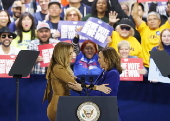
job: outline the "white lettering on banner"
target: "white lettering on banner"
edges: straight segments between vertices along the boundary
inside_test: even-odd
[[[61,33],[61,38],[67,38],[67,31],[68,33],[67,25],[62,25],[61,27],[61,31],[62,35]]]
[[[94,36],[96,33],[97,29],[99,25],[95,23],[93,23],[86,34],[91,37],[95,37]]]
[[[42,55],[44,64],[45,63],[49,63],[52,56],[53,50],[55,48],[50,48],[52,49],[46,49],[42,50]]]
[[[101,33],[96,33],[95,37],[94,38],[102,43],[104,43],[107,37],[102,35]]]
[[[123,73],[119,76],[122,77],[140,77],[140,75],[137,70],[125,70],[121,72]]]
[[[8,74],[14,62],[14,59],[9,59],[5,60],[7,59],[3,59],[1,60],[0,61],[0,74],[2,74],[4,73]]]
[[[121,67],[123,68],[122,75],[121,73],[120,77],[140,77],[140,73],[139,75],[138,71],[140,68],[140,63],[121,63]]]
[[[6,67],[6,71],[4,71],[8,74],[11,68],[12,67]]]
[[[12,67],[12,66],[14,62],[14,60],[10,60],[12,59],[8,60],[4,60],[6,61],[6,66]]]
[[[86,33],[90,30],[89,29],[93,23],[94,22],[88,21],[84,26],[81,31],[82,33]]]
[[[75,32],[76,26],[74,25],[69,25],[68,28],[68,39],[73,39],[74,38],[76,33]]]
[[[102,43],[104,43],[106,39],[109,34],[110,31],[101,26],[99,26],[98,31],[97,30],[96,34],[94,38]]]
[[[61,31],[62,35],[61,33],[61,39],[73,39],[75,37],[76,33],[76,29],[81,27],[83,26],[77,25],[62,25],[61,27]],[[81,39],[79,40],[86,40],[88,39],[82,36],[78,37]]]
[[[140,69],[139,66],[140,68],[140,63],[128,63],[128,70],[139,70]]]
[[[0,72],[1,74],[5,73],[5,59],[1,59],[3,60],[0,60]]]
[[[4,60],[6,61],[6,73],[8,74],[14,62],[14,60],[12,59],[8,60]]]

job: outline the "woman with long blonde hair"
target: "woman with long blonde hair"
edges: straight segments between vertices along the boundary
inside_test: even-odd
[[[82,91],[82,89],[81,84],[77,83],[76,81],[76,77],[75,77],[73,72],[70,67],[70,64],[72,60],[73,56],[73,46],[71,43],[59,42],[55,47],[53,51],[53,54],[51,59],[50,64],[47,71],[46,77],[47,81],[48,79],[43,101],[47,99],[49,100],[49,104],[47,110],[47,115],[50,120],[51,121],[56,121],[56,116],[58,100],[59,96],[69,96],[69,90],[68,83],[70,82],[76,85],[74,85],[71,89],[78,91]],[[102,91],[103,90],[109,90],[110,88],[103,85],[99,86],[94,86],[94,89]],[[52,94],[50,91],[52,88]],[[107,93],[109,93],[108,91]]]

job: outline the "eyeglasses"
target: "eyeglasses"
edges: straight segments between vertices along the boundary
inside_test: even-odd
[[[8,37],[9,38],[13,38],[13,36],[11,35],[1,35],[1,38],[4,38]]]
[[[125,29],[125,30],[129,31],[131,28],[132,27],[126,26],[120,26],[121,30]]]
[[[68,14],[68,17],[73,17],[71,16],[75,17],[79,15],[76,14]]]

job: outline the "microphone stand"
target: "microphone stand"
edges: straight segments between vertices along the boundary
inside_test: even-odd
[[[89,77],[91,78],[88,80],[90,80],[90,84],[89,87],[86,88],[90,90],[89,91],[87,90],[88,95],[93,89],[92,89],[94,86],[93,81],[93,77]]]
[[[90,77],[89,81],[90,79],[90,84],[87,88],[87,85],[85,83],[85,78],[83,76],[81,79],[81,86],[86,94],[86,96],[89,96],[89,92],[90,94],[91,90],[94,90],[92,89],[94,86],[93,81],[93,77]],[[88,92],[88,90],[89,90],[89,91]]]
[[[87,97],[89,95],[87,89],[85,82],[85,78],[83,77],[81,77],[81,86],[86,94]]]

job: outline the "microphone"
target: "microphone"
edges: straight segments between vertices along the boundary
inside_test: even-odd
[[[81,77],[81,86],[82,88],[86,88],[85,79],[84,77]]]
[[[93,77],[91,77],[89,78],[90,84],[91,85],[87,88],[91,88],[94,87],[93,81]]]

